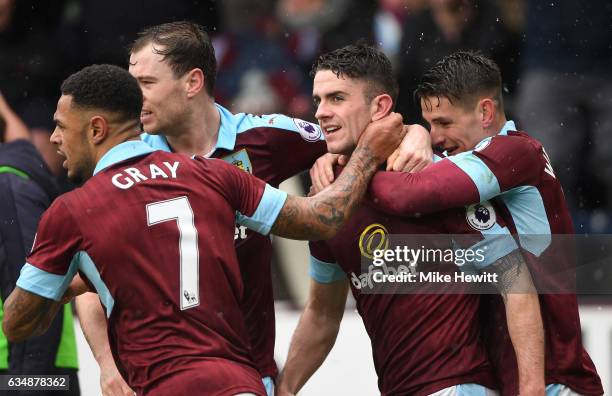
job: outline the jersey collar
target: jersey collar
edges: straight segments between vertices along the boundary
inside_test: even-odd
[[[107,152],[103,156],[97,164],[94,170],[94,175],[106,168],[122,161],[147,154],[151,153],[155,150],[142,141],[138,140],[139,141],[130,141],[124,142],[112,148]]]
[[[215,104],[220,116],[220,124],[218,134],[218,139],[215,146],[211,152],[204,155],[207,157],[211,156],[217,149],[233,150],[235,146],[236,136],[236,132],[238,128],[239,121],[231,112],[219,104],[215,103]],[[162,134],[152,135],[145,132],[141,134],[141,138],[158,149],[170,152],[173,151],[168,143],[166,137]]]
[[[218,138],[215,148],[215,150],[220,149],[233,150],[235,146],[236,136],[236,131],[238,130],[237,119],[231,112],[219,104],[215,103],[220,115],[220,124]]]
[[[510,120],[508,120],[502,128],[498,134],[501,135],[507,135],[508,133],[508,131],[517,131],[514,121]]]

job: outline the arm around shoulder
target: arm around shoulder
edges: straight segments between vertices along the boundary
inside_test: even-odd
[[[443,160],[429,166],[422,171],[415,173],[385,172],[377,172],[370,183],[369,196],[381,210],[393,215],[411,217],[480,202],[479,192],[475,184],[467,174],[450,161]]]
[[[272,228],[272,233],[289,238],[314,240],[321,239],[327,239],[333,237],[356,209],[366,191],[367,185],[379,165],[383,163],[390,154],[399,144],[404,134],[401,115],[391,114],[382,122],[377,123],[375,128],[368,128],[362,135],[345,168],[336,181],[315,196],[306,198],[298,197],[288,197]]]

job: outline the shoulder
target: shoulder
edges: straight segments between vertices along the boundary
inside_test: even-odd
[[[201,156],[194,156],[190,162],[192,163],[195,172],[199,174],[202,179],[217,184],[223,185],[227,184],[229,180],[239,178],[248,173],[222,159],[212,158],[208,158]]]
[[[523,132],[510,131],[507,135],[497,135],[483,140],[472,150],[478,155],[488,156],[492,157],[516,159],[520,157],[538,155],[543,146],[535,139]]]
[[[543,164],[542,147],[538,141],[523,133],[514,132],[510,132],[506,135],[498,135],[484,139],[475,146],[473,150],[451,157],[451,161],[457,164],[461,164],[468,163],[472,165],[476,164],[485,165],[494,173],[518,172],[520,170],[533,169],[538,167]]]
[[[39,228],[44,227],[48,229],[52,229],[57,228],[62,229],[72,227],[77,223],[76,220],[80,216],[76,216],[72,213],[79,210],[80,205],[79,203],[80,199],[77,199],[78,190],[83,190],[80,188],[62,195],[54,200],[46,211],[42,215]]]
[[[233,130],[237,134],[241,134],[262,128],[274,130],[281,132],[289,132],[298,133],[305,141],[316,141],[321,140],[323,135],[321,130],[318,125],[301,119],[289,117],[282,114],[276,114],[258,115],[242,113],[233,114],[221,106],[217,106],[220,112],[222,127]]]
[[[498,135],[483,141],[475,147],[473,152],[475,156],[484,163],[496,177],[500,183],[500,187],[504,190],[513,186],[525,184],[537,184],[549,166],[549,161],[541,145],[537,140],[522,132],[510,132],[506,135]]]
[[[201,169],[205,169],[211,172],[216,173],[228,171],[233,171],[236,167],[222,159],[218,158],[208,158],[200,155],[192,156],[191,162],[193,165]]]

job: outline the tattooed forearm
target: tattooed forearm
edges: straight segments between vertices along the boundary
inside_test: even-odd
[[[495,262],[492,267],[498,274],[498,289],[503,298],[505,307],[507,327],[517,359],[519,376],[519,388],[520,394],[544,394],[545,383],[544,378],[544,333],[537,290],[534,286],[529,269],[522,255],[518,250]],[[527,391],[529,389],[537,389],[537,392]]]
[[[33,294],[18,287],[17,286],[8,298],[4,305],[3,331],[10,342],[17,342],[22,341],[30,337],[40,335],[46,331],[61,306],[58,302]]]
[[[272,233],[289,238],[298,239],[327,239],[333,237],[354,211],[361,200],[366,190],[367,184],[377,169],[378,161],[367,147],[357,147],[351,156],[350,160],[341,174],[333,184],[329,186],[313,197],[288,197],[272,229]]]
[[[506,302],[509,293],[536,293],[529,270],[520,251],[515,251],[497,260],[491,267],[491,270],[498,274],[496,287]]]

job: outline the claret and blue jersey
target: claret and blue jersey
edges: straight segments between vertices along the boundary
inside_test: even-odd
[[[573,264],[565,249],[558,249],[554,235],[572,234],[574,231],[561,186],[556,177],[549,158],[541,144],[524,132],[517,131],[514,122],[508,121],[497,135],[484,139],[473,150],[449,157],[430,166],[415,174],[404,174],[381,172],[374,176],[371,186],[371,195],[381,209],[399,216],[416,216],[462,206],[466,213],[465,218],[471,227],[482,233],[484,239],[498,241],[501,251],[511,248],[502,241],[512,241],[509,237],[497,238],[509,233],[517,238],[537,288],[541,290],[562,290],[558,287],[568,279],[560,279],[548,265],[553,264],[557,270],[571,269]],[[582,345],[580,324],[576,295],[567,294],[540,294],[540,301],[546,336],[546,384],[562,384],[582,394],[599,395],[603,393],[599,377],[591,360]],[[517,394],[518,375],[515,356],[505,324],[503,304],[499,296],[485,296],[482,301],[489,320],[484,322],[484,334],[488,342],[488,352],[503,384],[503,394]],[[497,219],[490,224],[477,214],[483,208]]]
[[[109,337],[114,354],[130,385],[138,392],[180,390],[214,394],[226,392],[264,394],[260,375],[252,361],[240,303],[243,297],[244,288],[234,248],[234,223],[237,210],[245,215],[245,222],[257,231],[267,234],[286,200],[286,194],[223,161],[199,157],[195,158],[153,150],[142,141],[130,141],[114,147],[100,160],[94,176],[81,187],[57,199],[41,220],[35,244],[18,281],[19,287],[44,297],[59,300],[77,270],[93,285],[105,307],[109,322]]]
[[[278,114],[264,115],[234,114],[217,104],[220,117],[220,124],[218,140],[211,157],[222,159],[254,175],[272,186],[277,187],[283,181],[301,172],[309,169],[317,158],[327,152],[322,132],[319,126],[302,120]],[[235,229],[236,250],[241,268],[241,275],[246,286],[242,307],[246,322],[254,360],[258,367],[262,376],[276,376],[278,372],[274,357],[275,329],[274,301],[271,275],[272,245],[269,237],[254,233],[239,224]],[[173,151],[163,135],[142,134],[142,139],[154,148],[166,151]]]
[[[310,243],[311,257],[310,276],[319,283],[349,282],[359,312],[371,341],[374,363],[378,378],[378,385],[382,395],[408,394],[413,395],[427,395],[458,384],[476,383],[492,389],[496,388],[496,383],[480,337],[479,296],[472,294],[431,293],[419,294],[414,290],[407,294],[397,293],[382,293],[366,290],[368,273],[362,273],[363,258],[372,253],[373,245],[370,241],[381,245],[393,235],[411,234],[421,236],[430,235],[428,248],[444,249],[453,247],[450,240],[435,235],[457,233],[448,226],[453,223],[448,219],[465,218],[461,209],[417,218],[409,218],[385,214],[373,202],[363,204],[334,238]],[[453,267],[444,269],[452,271]],[[373,235],[377,238],[367,238]]]

